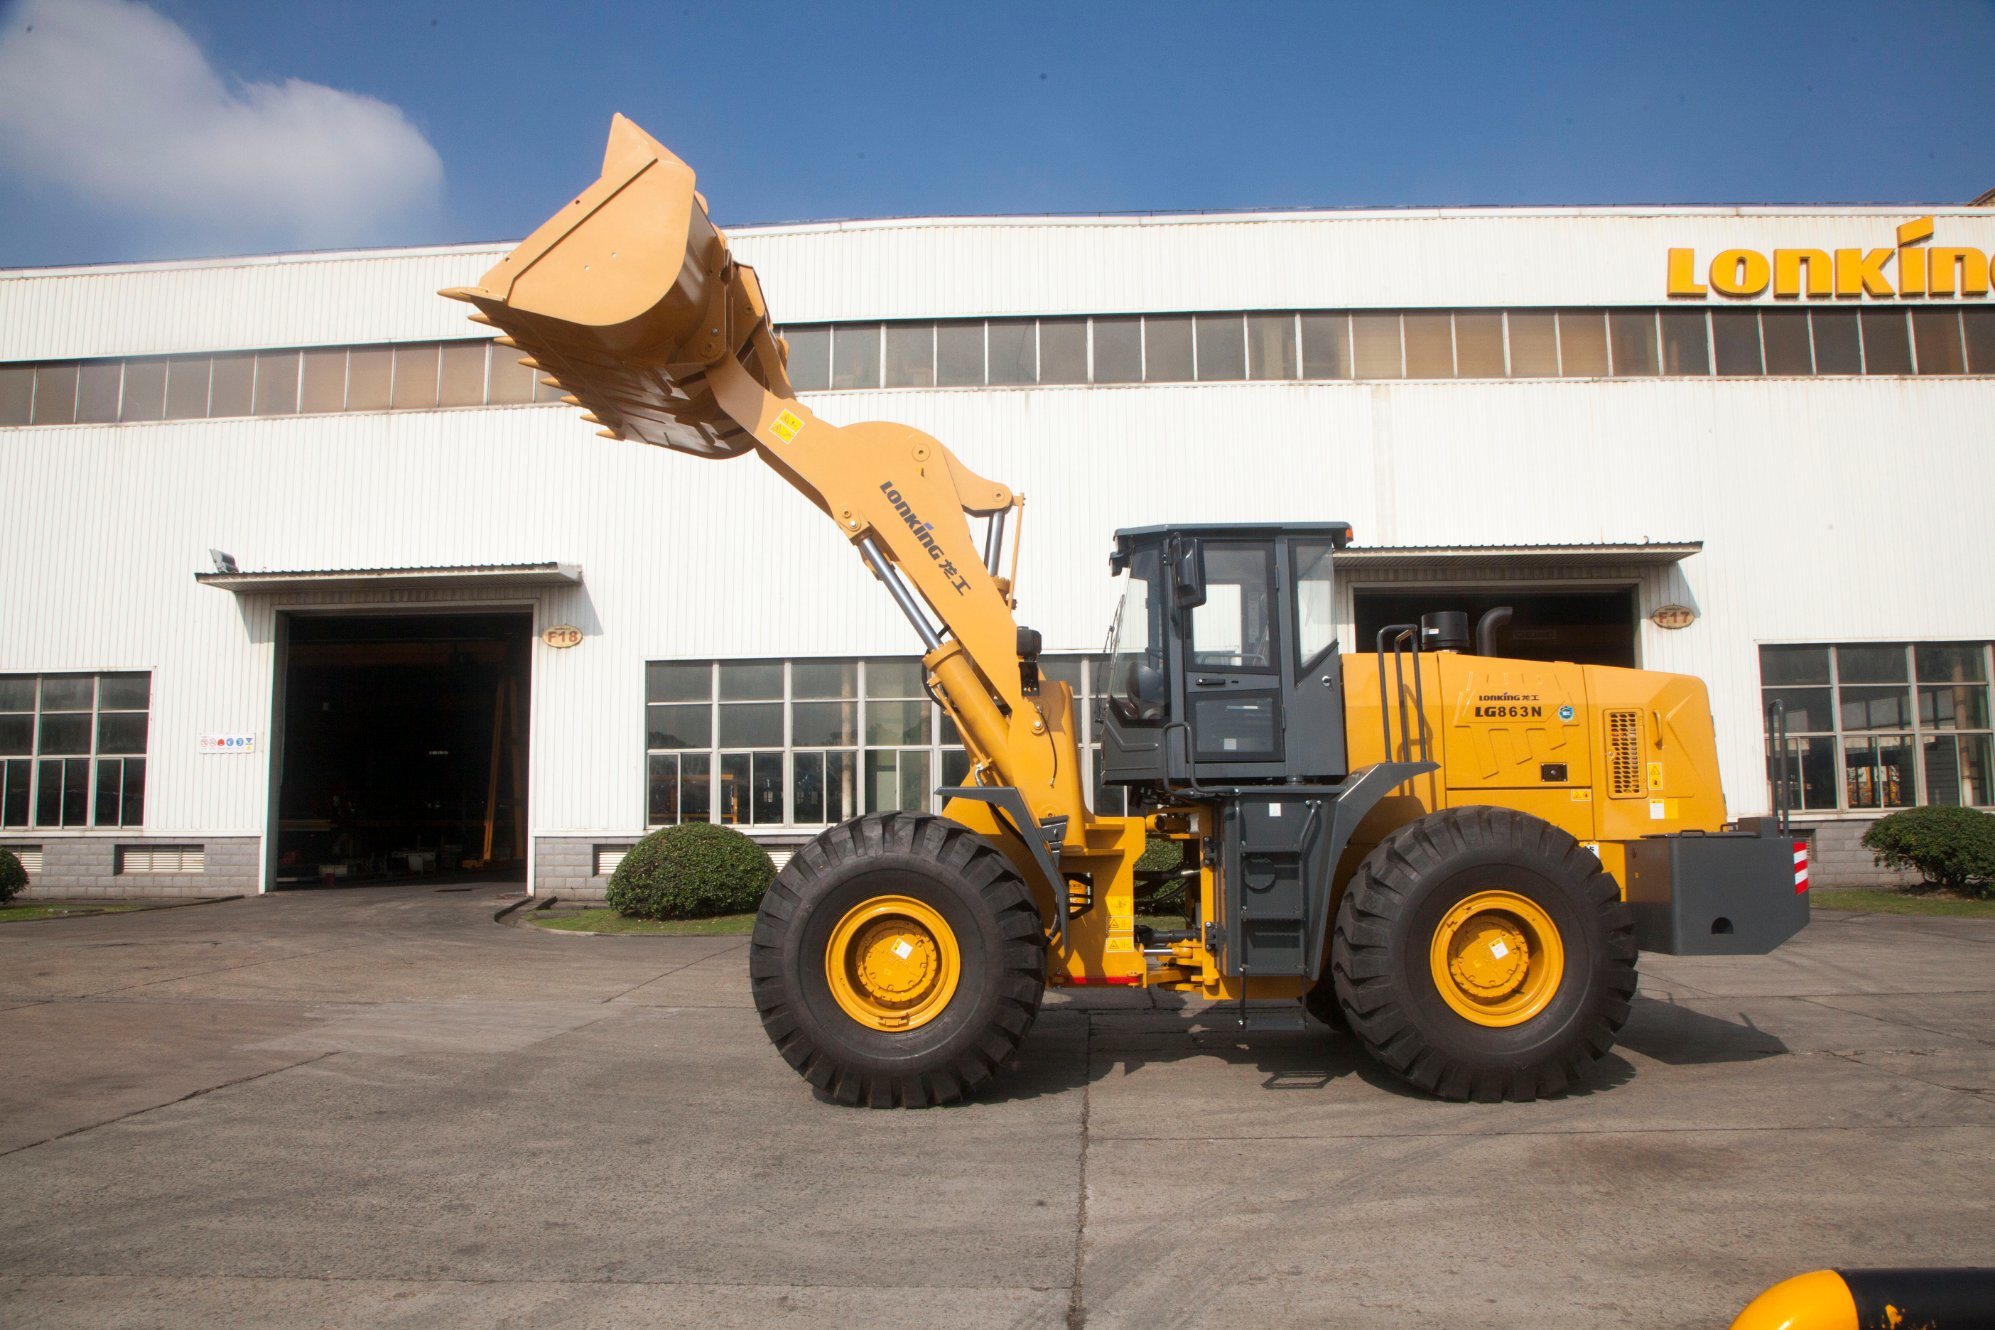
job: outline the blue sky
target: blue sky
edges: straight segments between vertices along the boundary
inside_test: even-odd
[[[623,110],[692,163],[722,223],[920,214],[1198,210],[1455,204],[1685,202],[1963,202],[1995,183],[1995,3],[1460,4],[782,3],[686,4],[422,3],[260,4],[211,0],[12,0],[0,18],[1,267],[295,248],[518,238],[591,178],[611,112]]]

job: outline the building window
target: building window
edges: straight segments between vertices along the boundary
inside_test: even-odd
[[[969,758],[952,723],[928,697],[919,658],[896,658],[650,662],[646,674],[646,822],[651,827],[709,821],[749,828],[818,829],[876,810],[940,811],[936,790],[971,783]],[[1089,737],[1092,663],[1080,656],[1042,657],[1045,676],[1069,682],[1077,699],[1074,732],[1082,746],[1086,780],[1097,765]],[[1097,793],[1097,809],[1120,813],[1123,807],[1120,789]]]
[[[0,675],[0,824],[9,827],[135,827],[143,824],[150,676],[142,672],[95,675]]]
[[[1174,313],[808,325],[783,328],[791,385],[800,392],[894,388],[1268,381],[1524,378],[1995,375],[1995,308],[1935,305],[1924,309],[1666,308]],[[564,394],[519,364],[519,353],[486,340],[451,341],[0,365],[0,426],[125,422],[556,403]]]
[[[1762,646],[1760,652],[1763,703],[1768,717],[1780,706],[1788,733],[1787,770],[1798,812],[1883,812],[1919,804],[1995,807],[1991,775],[1995,734],[1991,734],[1990,647],[1986,642]],[[1776,774],[1775,754],[1769,747],[1769,792]]]

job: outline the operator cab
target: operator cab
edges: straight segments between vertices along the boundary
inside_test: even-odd
[[[1101,779],[1110,784],[1154,787],[1157,793],[1221,786],[1335,782],[1347,774],[1340,663],[1335,633],[1332,558],[1352,537],[1348,524],[1147,526],[1118,531],[1110,568],[1127,579],[1111,640],[1109,678],[1097,701]]]

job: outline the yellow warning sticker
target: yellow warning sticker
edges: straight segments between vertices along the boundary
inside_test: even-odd
[[[1593,792],[1589,789],[1573,789],[1571,793],[1571,800],[1576,803],[1582,803],[1591,802]]]
[[[1663,765],[1660,761],[1652,761],[1647,764],[1647,774],[1648,788],[1653,791],[1661,790],[1664,784]]]
[[[1111,912],[1109,916],[1109,932],[1105,951],[1110,952],[1132,952],[1136,950],[1133,931],[1135,922],[1134,914],[1118,914]]]
[[[786,443],[791,442],[803,426],[802,420],[792,412],[786,409],[779,413],[771,425],[771,431],[782,441]]]

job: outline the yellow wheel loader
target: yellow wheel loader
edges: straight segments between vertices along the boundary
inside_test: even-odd
[[[958,728],[972,766],[965,786],[940,790],[942,813],[878,812],[829,829],[795,854],[767,891],[750,946],[753,996],[781,1056],[829,1100],[882,1107],[950,1102],[978,1089],[1003,1067],[1033,1023],[1046,985],[1160,987],[1218,1001],[1250,1031],[1317,1013],[1414,1086],[1449,1099],[1526,1099],[1562,1091],[1607,1051],[1629,1012],[1638,951],[1748,955],[1773,949],[1807,922],[1790,842],[1771,819],[1727,825],[1706,691],[1698,680],[1652,672],[1495,658],[1459,613],[1387,628],[1363,655],[1339,650],[1332,614],[1336,554],[1351,536],[1342,523],[1151,527],[1115,532],[1111,567],[1125,582],[1098,719],[1103,780],[1127,788],[1132,815],[1104,816],[1087,805],[1069,687],[1039,670],[1040,636],[1015,620],[1019,494],[970,470],[940,441],[905,424],[828,422],[796,398],[754,271],[734,260],[682,160],[618,116],[598,179],[469,288],[452,290],[605,433],[715,460],[755,454],[833,521],[920,639],[929,693]],[[1182,887],[1183,928],[1138,925],[1138,893]],[[1180,848],[1175,868],[1138,871],[1157,839]]]

